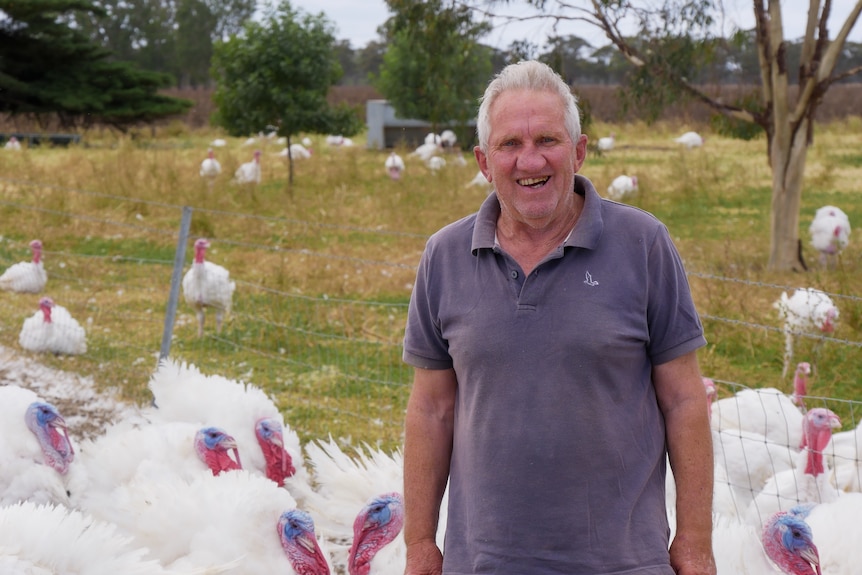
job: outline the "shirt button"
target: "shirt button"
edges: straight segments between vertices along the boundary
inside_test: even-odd
[[[510,273],[512,279],[517,279],[518,277],[518,271],[516,270],[512,270]]]

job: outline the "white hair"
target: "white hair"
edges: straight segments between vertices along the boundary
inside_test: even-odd
[[[580,113],[576,98],[562,78],[547,65],[538,61],[530,60],[508,65],[492,79],[480,100],[480,106],[477,119],[477,133],[480,150],[487,152],[490,129],[490,110],[495,100],[506,91],[519,89],[550,92],[558,95],[564,107],[564,123],[573,143],[577,142],[581,134]]]

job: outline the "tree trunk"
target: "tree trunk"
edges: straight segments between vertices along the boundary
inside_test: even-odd
[[[807,135],[810,118],[805,118],[793,132],[793,136],[784,141],[779,138],[774,138],[771,144],[771,161],[773,173],[772,192],[771,231],[770,254],[767,268],[773,271],[804,271],[804,264],[800,258],[799,241],[799,219],[804,175],[808,146]]]

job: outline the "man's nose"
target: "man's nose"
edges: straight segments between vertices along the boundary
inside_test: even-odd
[[[537,146],[531,144],[523,147],[517,161],[517,167],[522,170],[529,171],[538,169],[544,167],[547,161],[543,154],[541,149]]]

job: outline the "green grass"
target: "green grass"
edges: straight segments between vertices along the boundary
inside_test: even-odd
[[[435,176],[402,148],[408,166],[402,181],[389,181],[382,168],[386,153],[366,150],[360,137],[352,149],[328,149],[317,136],[312,159],[295,163],[294,188],[288,189],[286,164],[274,156],[281,146],[264,147],[264,184],[253,190],[229,184],[232,172],[253,153],[237,140],[216,152],[224,171],[211,190],[196,173],[214,132],[186,133],[132,141],[104,133],[86,134],[83,146],[0,154],[0,268],[26,258],[28,240],[39,236],[45,244],[50,291],[88,328],[89,353],[77,358],[40,357],[46,364],[92,376],[101,388],[117,387],[130,400],[148,402],[147,381],[160,347],[182,205],[194,207],[191,234],[212,239],[211,259],[228,268],[238,284],[233,312],[220,335],[214,334],[210,317],[206,337],[198,340],[193,314],[180,302],[171,354],[206,371],[251,382],[269,391],[301,437],[345,436],[391,447],[398,444],[411,374],[400,358],[402,332],[415,268],[428,234],[478,208],[487,191],[465,186],[477,172],[470,152],[466,166],[449,165]],[[683,152],[671,140],[689,126],[598,125],[598,132],[616,132],[618,149],[587,160],[583,171],[601,193],[618,174],[638,175],[641,194],[631,202],[665,221],[689,269],[693,295],[704,320],[709,345],[699,353],[703,373],[721,381],[790,389],[790,376],[781,377],[784,342],[772,304],[782,291],[810,285],[844,297],[834,342],[799,341],[796,358],[814,363],[811,395],[852,400],[862,399],[862,299],[862,241],[853,237],[836,270],[821,270],[807,240],[807,226],[816,208],[828,203],[840,206],[862,228],[862,160],[853,150],[862,149],[862,133],[856,120],[818,127],[808,159],[800,222],[804,253],[812,269],[804,274],[767,271],[771,182],[764,140],[736,141],[709,134],[705,148]],[[35,298],[0,292],[0,344],[16,349],[21,321],[35,311]],[[860,415],[836,403],[847,424]]]

